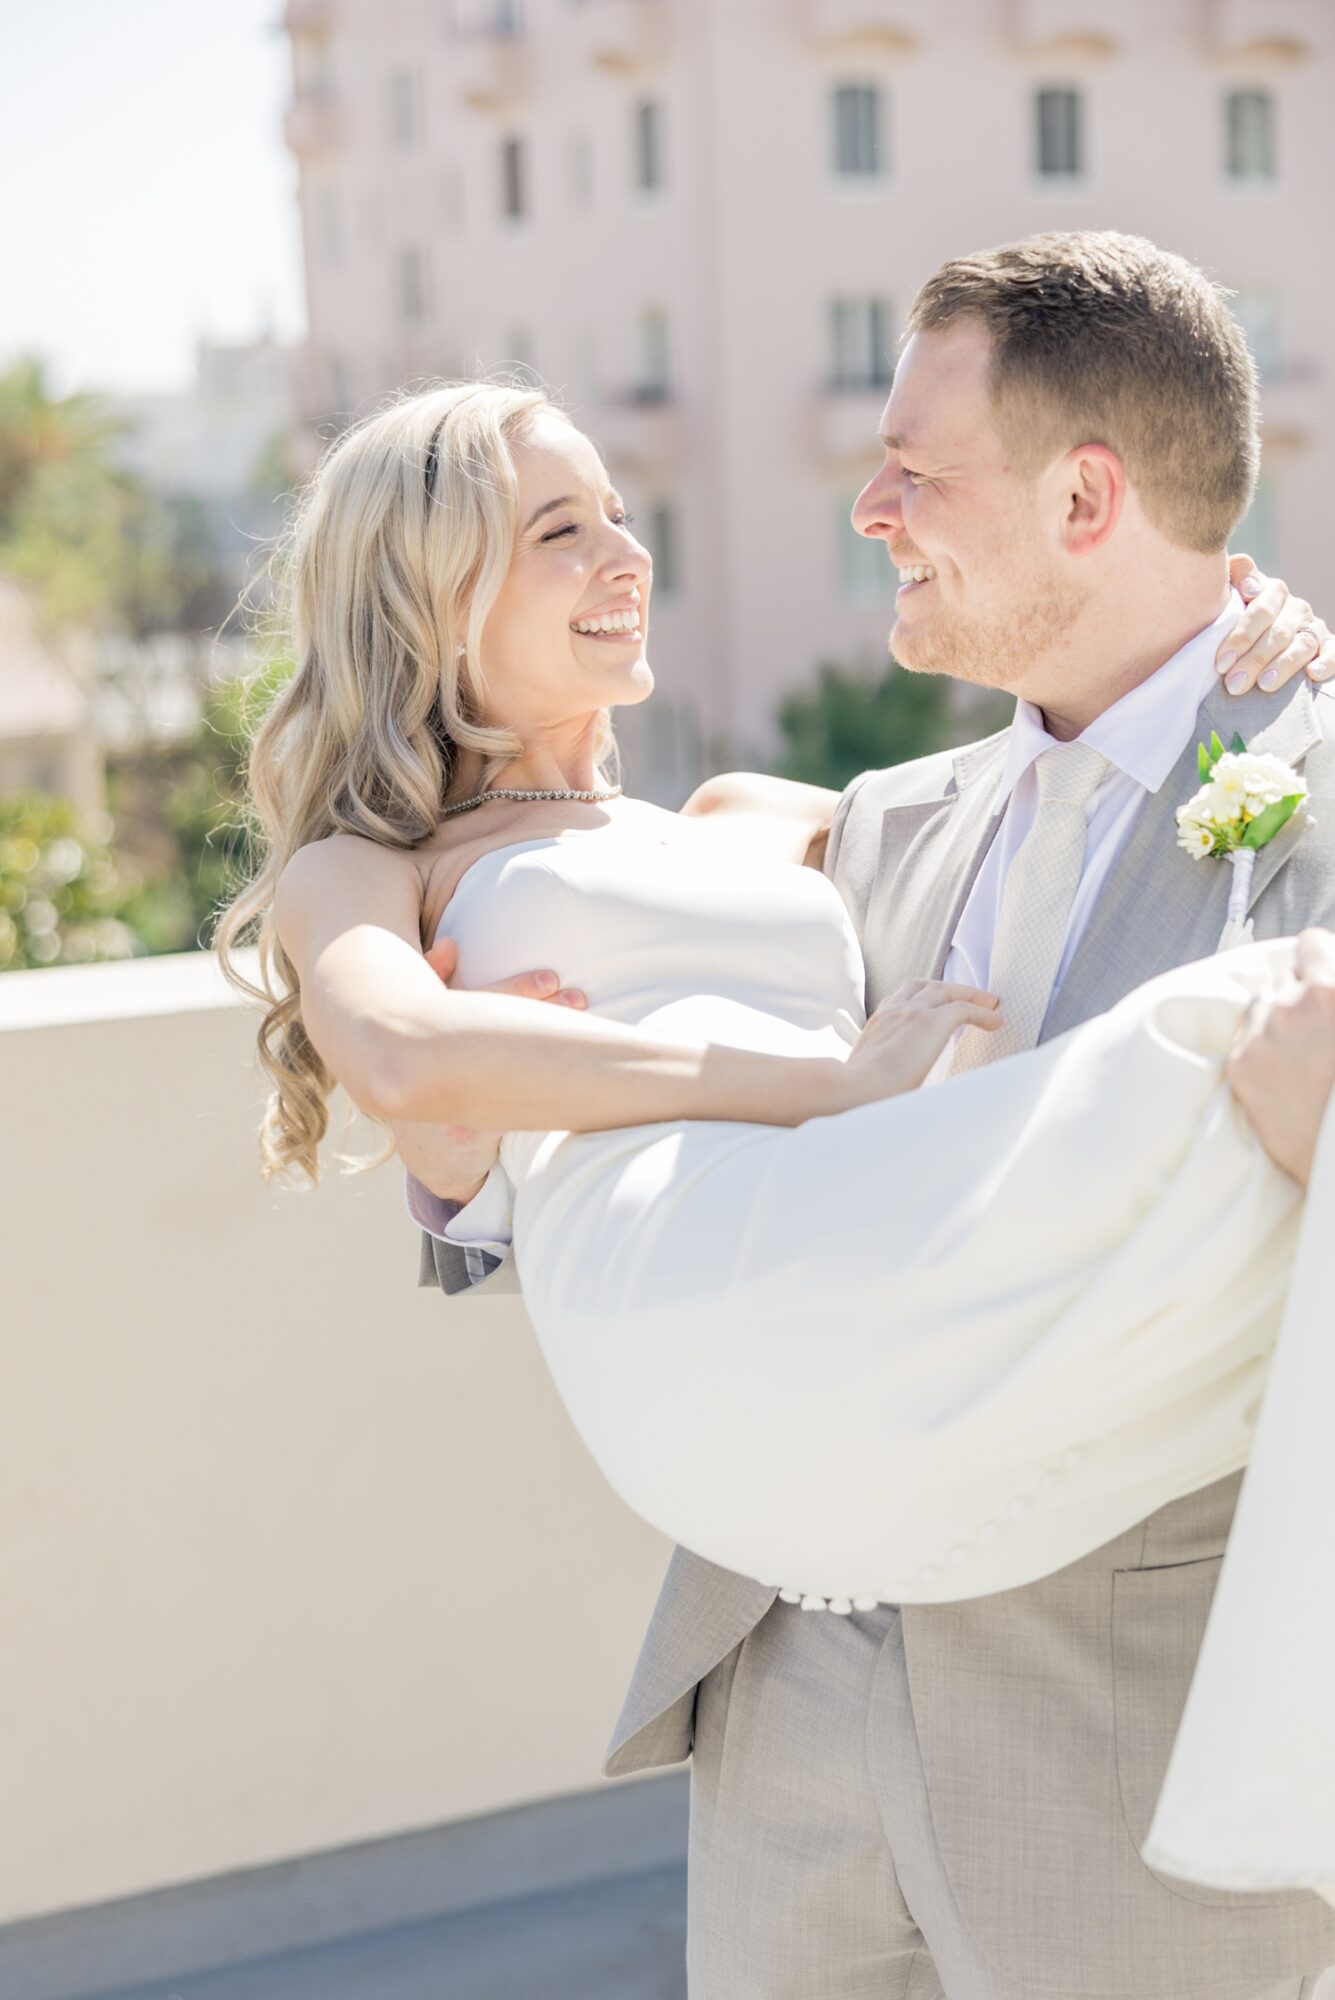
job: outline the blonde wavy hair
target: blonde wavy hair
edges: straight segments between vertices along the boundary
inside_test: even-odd
[[[226,980],[267,1008],[257,1034],[260,1065],[274,1086],[258,1135],[263,1180],[300,1170],[315,1187],[334,1079],[305,1032],[298,977],[275,932],[271,908],[276,880],[295,850],[339,830],[406,851],[435,834],[460,749],[483,755],[482,790],[524,747],[511,730],[479,721],[487,695],[479,641],[510,564],[516,527],[517,480],[510,448],[542,412],[569,421],[542,390],[474,381],[403,393],[342,433],[320,458],[266,567],[273,588],[269,627],[294,668],[255,723],[247,725],[241,821],[249,878],[217,917],[210,942]],[[603,710],[594,744],[598,784],[613,785],[620,774],[609,711]],[[259,986],[240,972],[234,954],[242,942],[258,944]],[[380,1165],[393,1155],[393,1142],[374,1158],[337,1157],[354,1172]]]

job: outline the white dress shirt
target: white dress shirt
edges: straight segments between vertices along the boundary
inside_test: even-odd
[[[1106,755],[1112,767],[1086,807],[1087,831],[1084,859],[1053,994],[1059,990],[1105,882],[1145,798],[1162,787],[1190,739],[1201,703],[1217,680],[1214,654],[1246,607],[1238,592],[1230,590],[1228,603],[1215,620],[1195,635],[1155,672],[1095,719],[1079,737]],[[1047,732],[1040,709],[1021,699],[1011,726],[1006,761],[993,806],[1001,822],[961,914],[943,972],[944,980],[986,988],[1006,871],[1033,823],[1038,800],[1034,761],[1058,740]],[[514,1187],[498,1161],[475,1197],[463,1207],[432,1194],[409,1173],[404,1181],[407,1212],[422,1229],[464,1248],[470,1281],[477,1283],[510,1248]],[[932,1084],[942,1076],[950,1053],[947,1047],[925,1081]]]
[[[1225,609],[1157,670],[1095,719],[1078,738],[1102,752],[1112,767],[1088,802],[1085,854],[1049,1008],[1060,989],[1104,885],[1147,795],[1158,792],[1176,765],[1194,730],[1199,707],[1217,681],[1214,654],[1245,608],[1241,595],[1232,589]],[[1036,759],[1058,741],[1046,729],[1040,708],[1021,699],[1010,729],[1006,760],[993,805],[1002,822],[976,878],[957,925],[942,976],[945,981],[987,988],[1003,890],[1009,866],[1033,825],[1037,807]],[[949,1046],[925,1081],[939,1081],[949,1059]]]

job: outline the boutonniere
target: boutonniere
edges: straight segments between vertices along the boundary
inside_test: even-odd
[[[1216,733],[1212,733],[1210,744],[1197,746],[1201,789],[1176,811],[1179,845],[1195,859],[1226,858],[1234,871],[1226,920],[1217,951],[1252,941],[1253,927],[1246,914],[1256,853],[1279,832],[1309,794],[1304,781],[1291,767],[1272,754],[1248,752],[1242,737],[1235,734],[1227,750]]]

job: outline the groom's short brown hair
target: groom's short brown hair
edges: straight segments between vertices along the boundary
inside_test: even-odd
[[[922,286],[909,311],[904,335],[938,329],[966,316],[982,321],[993,341],[990,389],[1003,433],[1026,467],[1037,467],[1082,443],[1100,442],[1117,453],[1149,519],[1173,542],[1200,552],[1221,550],[1251,500],[1259,459],[1256,371],[1245,341],[1225,302],[1228,294],[1194,265],[1142,238],[1113,232],[1050,232],[946,263]]]

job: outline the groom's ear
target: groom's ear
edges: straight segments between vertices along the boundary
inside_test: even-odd
[[[1127,480],[1119,455],[1101,443],[1087,443],[1066,454],[1059,467],[1063,507],[1062,534],[1067,551],[1076,556],[1090,553],[1108,541],[1120,518],[1126,496]]]

